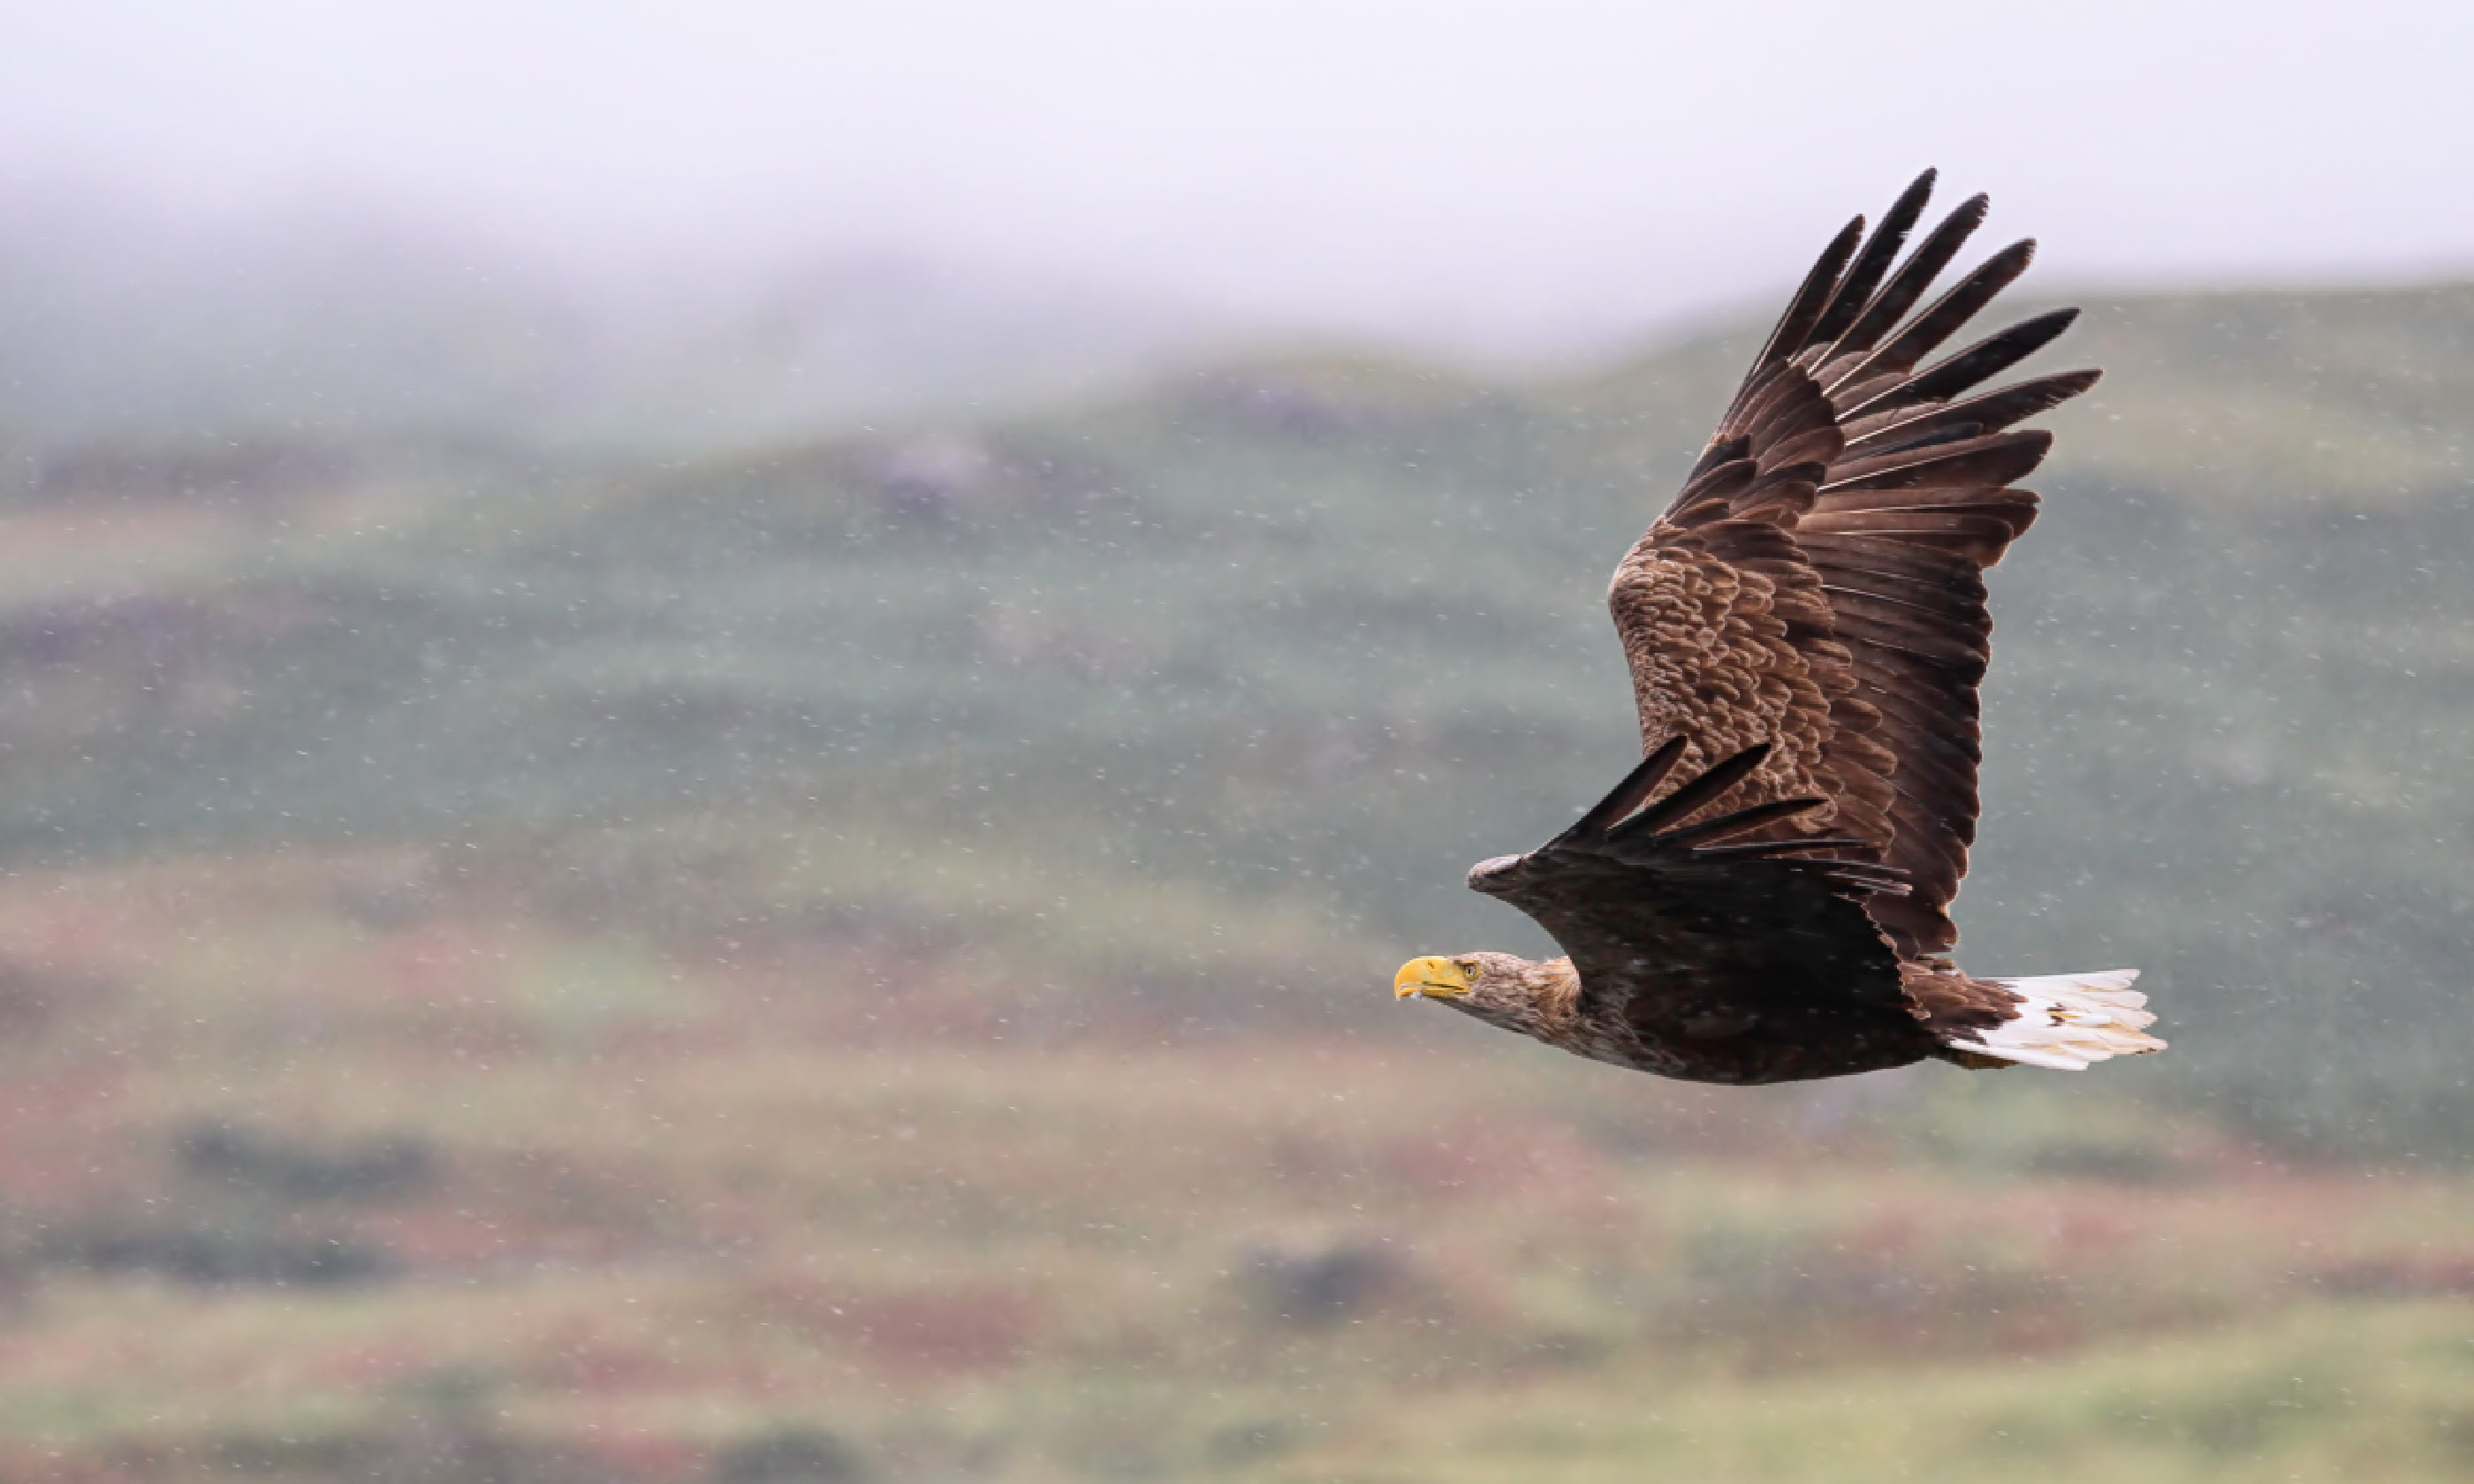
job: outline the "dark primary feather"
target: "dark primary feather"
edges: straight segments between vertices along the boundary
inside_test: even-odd
[[[1668,832],[1661,837],[1661,843],[1672,847],[1696,846],[1727,840],[1758,827],[1775,820],[1807,812],[1824,806],[1828,801],[1817,798],[1798,798],[1749,806],[1696,825],[1686,826]]]
[[[1891,280],[1866,307],[1861,317],[1832,347],[1822,364],[1826,367],[1852,352],[1870,351],[1905,314],[1983,221],[1989,209],[1989,198],[1979,193],[1961,204],[1931,232]],[[1924,188],[1928,197],[1934,173],[1928,170],[1908,189]]]
[[[1635,833],[1656,831],[1686,817],[1728,792],[1763,762],[1772,749],[1766,742],[1746,749],[1708,769],[1700,776],[1679,786],[1672,794],[1618,827]]]
[[[1686,740],[1677,736],[1644,757],[1621,782],[1559,837],[1556,843],[1596,837],[1640,807],[1685,752]]]
[[[2065,308],[2030,319],[1983,339],[1914,376],[1898,392],[1897,405],[1946,401],[2014,366],[2063,334],[2080,316],[2077,308]],[[1861,417],[1869,408],[1850,408],[1849,418]]]
[[[2024,273],[2033,256],[2033,241],[2021,241],[1990,258],[1901,329],[1891,340],[1829,383],[1834,399],[1840,386],[1860,386],[1886,372],[1904,374],[1958,329],[2001,291]]]
[[[1914,180],[1887,212],[1839,283],[1829,307],[1809,332],[1810,344],[1831,343],[1847,331],[1864,310],[1928,203],[1937,172],[1928,168]]]
[[[1872,843],[1855,837],[1807,836],[1793,839],[1705,846],[1699,848],[1699,855],[1709,859],[1755,859],[1795,854],[1808,851],[1852,850],[1868,850],[1875,849]],[[1793,803],[1808,807],[1805,801],[1788,801]]]
[[[2082,394],[2097,383],[2102,373],[2090,370],[2039,377],[1960,402],[1938,406],[1891,409],[1851,420],[1846,429],[1850,439],[1845,451],[1850,458],[1888,451],[1951,427],[1971,427],[1984,433],[1999,431]]]
[[[1770,751],[1764,744],[1744,750],[1688,779],[1662,800],[1643,804],[1684,754],[1684,739],[1675,737],[1655,751],[1581,819],[1525,860],[1563,850],[1589,852],[1634,864],[1689,863],[1703,866],[1732,862],[1767,861],[1822,874],[1852,869],[1889,885],[1899,881],[1902,873],[1870,860],[1810,854],[1827,850],[1853,850],[1871,853],[1875,848],[1865,840],[1815,837],[1739,844],[1718,844],[1775,821],[1820,807],[1826,801],[1810,798],[1783,800],[1738,808],[1690,824],[1678,823],[1723,798],[1757,768]]]
[[[1840,274],[1863,237],[1864,220],[1859,216],[1851,221],[1825,249],[1775,325],[1738,396],[1739,407],[1765,371],[1800,351],[1829,307]]]

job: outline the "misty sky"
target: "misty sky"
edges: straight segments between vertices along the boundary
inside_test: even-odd
[[[402,5],[221,1],[12,5],[0,62],[0,177],[22,192],[102,185],[184,217],[226,222],[266,211],[347,207],[523,247],[570,272],[758,274],[821,251],[917,250],[1076,277],[1241,316],[1512,349],[1585,342],[1771,295],[1847,213],[1877,209],[1921,165],[1940,164],[1950,188],[1994,192],[1997,229],[2043,238],[2047,281],[2305,282],[2474,272],[2473,4],[1904,4],[1243,3],[608,4],[449,0]]]

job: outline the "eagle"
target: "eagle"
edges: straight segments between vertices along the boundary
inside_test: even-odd
[[[1418,957],[1397,971],[1395,996],[1423,997],[1582,1056],[1671,1078],[1745,1086],[1855,1074],[1934,1059],[1974,1069],[2022,1064],[2064,1069],[2162,1048],[2131,969],[2006,979],[1974,977],[1948,957],[1958,934],[1949,914],[1977,831],[1979,691],[1991,650],[1983,574],[2031,524],[2039,497],[2013,485],[2042,463],[2051,435],[2017,425],[2091,388],[2100,372],[2080,370],[1978,390],[2064,333],[2077,311],[2041,313],[1931,362],[1927,360],[2030,264],[2032,239],[1996,252],[1919,310],[1916,306],[1987,215],[1987,197],[1969,198],[1902,255],[1928,203],[1936,173],[1926,171],[1867,234],[1860,215],[1831,241],[1787,305],[1681,490],[1614,570],[1608,600],[1633,682],[1644,757],[1603,800],[1540,848],[1478,863],[1467,884],[1532,917],[1566,954],[1540,963],[1495,951]]]

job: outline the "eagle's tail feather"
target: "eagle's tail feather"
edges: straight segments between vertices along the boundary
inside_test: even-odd
[[[2128,969],[1989,981],[2023,998],[2017,1017],[1993,1027],[1949,1038],[1944,1043],[1973,1061],[1978,1057],[2074,1071],[2115,1056],[2141,1054],[2164,1049],[2167,1043],[2144,1031],[2157,1017],[2145,1008],[2146,996],[2131,988],[2140,971]]]

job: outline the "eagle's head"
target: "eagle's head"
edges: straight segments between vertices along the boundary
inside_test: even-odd
[[[1509,953],[1477,952],[1412,959],[1396,972],[1394,987],[1395,998],[1427,997],[1505,1028],[1532,1032],[1541,1017],[1540,970],[1545,968]]]

